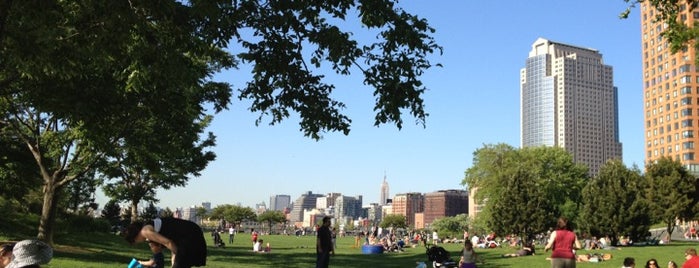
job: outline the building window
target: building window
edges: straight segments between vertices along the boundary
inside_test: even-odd
[[[682,126],[683,128],[688,127],[689,127],[693,126],[692,122],[694,122],[690,119],[686,119],[688,120],[682,120]]]
[[[693,149],[694,147],[694,143],[692,142],[685,142],[682,145],[684,150],[685,149]]]
[[[691,130],[687,130],[689,131],[683,131],[682,133],[682,137],[685,138],[691,138],[695,137],[693,135],[693,131]]]

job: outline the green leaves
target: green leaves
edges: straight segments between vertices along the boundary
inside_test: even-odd
[[[380,29],[379,42],[363,45],[351,38],[351,34],[326,21],[330,17],[344,20],[349,9],[355,6],[355,1],[310,1],[289,3],[285,1],[271,1],[266,5],[241,1],[239,12],[244,12],[248,15],[240,27],[250,28],[255,38],[246,39],[240,36],[237,41],[247,50],[237,55],[243,62],[253,64],[253,80],[240,90],[240,99],[252,99],[251,111],[261,113],[255,124],[260,124],[265,116],[271,117],[270,125],[276,124],[287,118],[293,110],[301,116],[300,129],[305,135],[317,140],[321,138],[323,132],[338,131],[349,134],[351,120],[340,111],[346,106],[341,102],[330,98],[334,87],[323,82],[325,76],[313,74],[327,61],[337,74],[349,75],[353,66],[359,69],[364,76],[364,83],[375,89],[375,125],[394,122],[398,128],[402,127],[402,112],[407,109],[423,127],[427,114],[423,110],[422,93],[426,90],[419,79],[425,70],[432,67],[427,57],[437,51],[441,53],[441,49],[429,34],[435,31],[424,20],[394,7],[394,1],[383,0],[359,1],[357,8],[364,27]]]
[[[582,166],[574,164],[571,155],[561,148],[555,147],[528,147],[517,149],[505,144],[487,145],[477,150],[474,154],[473,166],[466,171],[466,175],[462,183],[470,189],[475,189],[475,199],[485,207],[479,217],[483,217],[488,226],[497,233],[518,234],[526,239],[537,233],[545,231],[554,224],[555,219],[569,209],[570,204],[576,204],[580,202],[579,193],[587,178],[586,169]]]
[[[582,191],[583,205],[580,211],[581,227],[592,235],[616,237],[621,236],[630,236],[633,241],[640,241],[644,239],[652,223],[648,204],[643,193],[647,186],[640,171],[636,168],[629,169],[619,160],[609,160],[601,169],[597,177],[591,179]]]
[[[380,228],[390,228],[388,227],[397,228],[407,228],[407,219],[405,215],[395,214],[390,214],[384,216],[379,224]]]

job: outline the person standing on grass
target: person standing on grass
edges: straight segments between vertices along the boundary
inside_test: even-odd
[[[547,251],[552,248],[551,263],[551,268],[576,268],[576,257],[573,250],[582,248],[580,243],[568,222],[567,218],[563,217],[560,217],[557,222],[557,230],[551,233],[550,237],[547,244],[543,250]]]
[[[325,216],[322,220],[322,226],[317,230],[317,234],[316,245],[317,255],[316,268],[327,268],[329,265],[330,254],[335,254],[332,242],[332,236],[331,231],[329,227],[331,223],[331,219],[329,216]]]
[[[253,245],[257,242],[259,233],[253,229],[255,228],[251,228],[251,237]]]
[[[234,240],[235,232],[236,231],[234,227],[233,226],[232,224],[229,228],[229,244],[232,244]]]

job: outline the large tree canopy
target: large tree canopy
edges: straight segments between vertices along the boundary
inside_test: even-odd
[[[517,149],[505,144],[496,145],[486,145],[474,152],[473,166],[465,172],[465,177],[462,183],[470,189],[476,189],[474,199],[485,207],[479,215],[491,230],[501,234],[517,234],[526,239],[530,239],[532,235],[544,231],[553,226],[557,217],[562,215],[566,216],[575,215],[577,210],[574,206],[571,212],[569,204],[576,204],[580,202],[580,192],[585,182],[587,169],[583,166],[574,163],[570,154],[560,147],[528,147]]]
[[[610,160],[605,163],[598,175],[590,180],[583,190],[583,204],[580,219],[580,227],[587,232],[597,237],[610,236],[615,243],[619,236],[628,236],[634,241],[641,241],[645,239],[651,223],[649,202],[644,195],[644,191],[648,186],[637,168],[629,169],[619,160]]]
[[[664,157],[653,163],[647,164],[645,174],[648,186],[645,193],[650,202],[652,219],[656,222],[662,222],[665,226],[669,239],[673,231],[676,219],[694,219],[699,211],[699,179],[693,176],[684,168],[680,162]]]
[[[359,70],[366,85],[374,88],[376,124],[391,123],[402,126],[401,113],[407,111],[423,124],[426,116],[423,107],[422,93],[426,90],[419,78],[432,65],[426,57],[441,50],[430,35],[434,31],[425,20],[402,10],[391,0],[289,1],[280,0],[268,1],[246,0],[230,1],[123,1],[24,1],[0,0],[0,135],[20,142],[32,156],[43,183],[44,201],[38,237],[52,244],[57,194],[69,182],[105,164],[106,160],[131,159],[127,168],[133,171],[160,175],[183,166],[173,162],[178,157],[188,154],[184,159],[203,159],[203,166],[212,159],[200,148],[206,147],[200,136],[208,112],[217,112],[226,108],[232,95],[230,84],[212,80],[213,75],[223,69],[237,68],[239,60],[252,65],[253,79],[239,90],[238,98],[251,100],[251,111],[260,113],[259,123],[264,116],[270,116],[272,125],[288,117],[292,112],[299,113],[301,132],[317,140],[327,131],[349,132],[351,120],[340,111],[345,104],[330,97],[334,86],[325,82],[323,75],[313,70],[328,63],[336,73],[343,75]],[[362,25],[379,33],[374,43],[361,44],[338,26],[353,9]],[[178,177],[196,174],[198,168],[175,172]],[[226,50],[231,42],[238,43],[242,49],[238,51]],[[170,185],[183,185],[178,180]]]

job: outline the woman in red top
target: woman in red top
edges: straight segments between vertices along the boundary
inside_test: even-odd
[[[564,217],[559,217],[557,224],[557,231],[552,232],[547,244],[545,247],[545,252],[552,248],[553,250],[551,257],[552,268],[576,268],[576,257],[573,251],[575,249],[580,249],[581,245],[575,233],[573,232],[568,224],[568,220]]]

